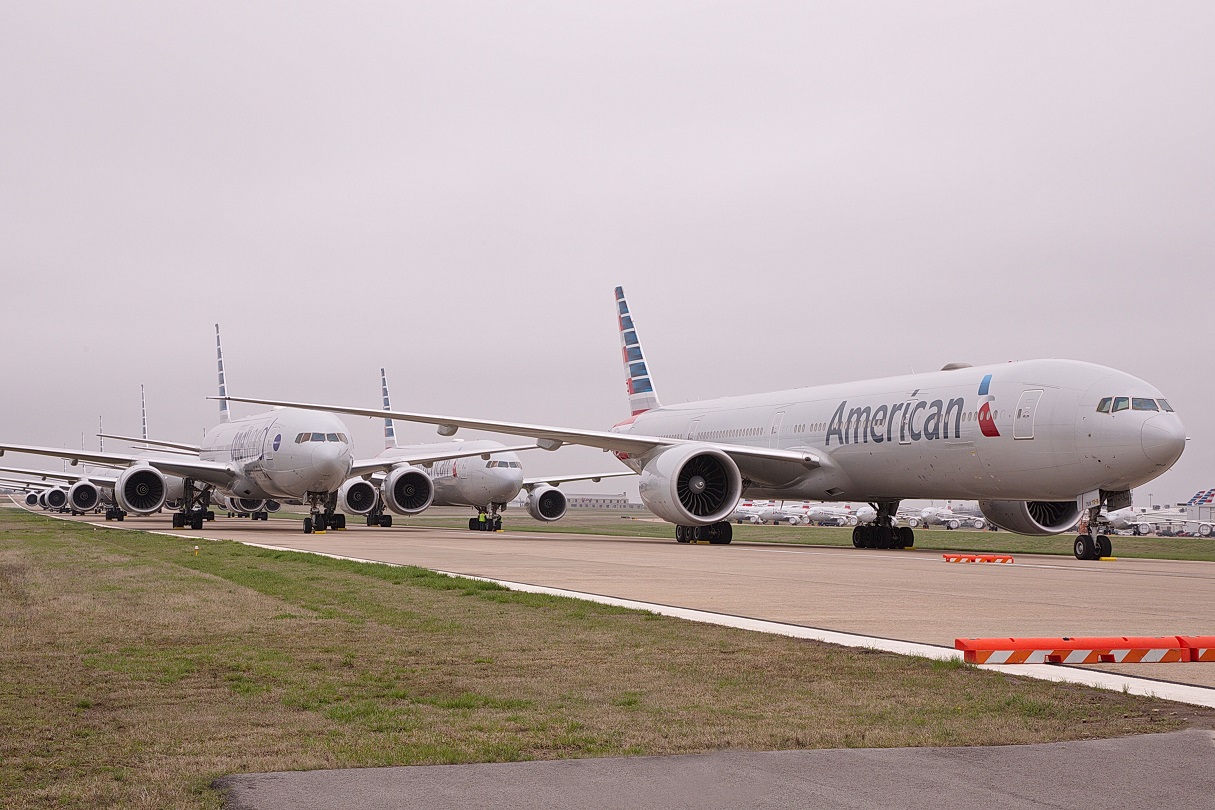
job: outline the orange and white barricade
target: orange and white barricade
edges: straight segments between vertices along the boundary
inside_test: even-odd
[[[964,652],[964,661],[974,664],[1012,664],[1035,663],[1073,664],[1129,663],[1164,663],[1189,661],[1191,653],[1178,636],[1165,637],[1096,637],[955,639],[955,648]]]

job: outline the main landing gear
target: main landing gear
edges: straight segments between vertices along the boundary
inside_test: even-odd
[[[377,509],[366,515],[366,525],[370,527],[376,526],[384,528],[392,527],[392,516],[388,514],[384,514],[381,509]]]
[[[500,511],[505,508],[505,504],[494,503],[489,505],[488,510],[484,508],[478,508],[478,517],[469,519],[468,528],[473,531],[487,531],[494,532],[502,530],[502,519]]]
[[[884,501],[870,504],[877,510],[877,516],[872,524],[856,526],[853,530],[852,541],[855,548],[900,549],[911,548],[914,544],[914,530],[909,527],[899,527],[894,525],[899,501]]]
[[[712,545],[720,545],[729,544],[732,539],[732,526],[727,520],[705,526],[692,526],[676,525],[676,539],[678,543],[706,542]]]
[[[123,521],[126,515],[126,512],[117,506],[110,506],[105,508],[105,521]]]
[[[346,514],[336,513],[337,493],[319,493],[309,492],[307,497],[310,508],[310,517],[303,519],[303,530],[305,534],[318,533],[324,533],[327,529],[342,530],[346,528]]]
[[[205,484],[198,487],[193,479],[187,477],[183,482],[183,496],[179,510],[172,514],[172,528],[190,528],[196,530],[201,530],[205,521],[214,520],[214,512],[209,509],[212,486]]]

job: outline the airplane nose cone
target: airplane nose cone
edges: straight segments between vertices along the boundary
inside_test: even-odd
[[[1181,455],[1185,447],[1186,440],[1183,426],[1177,418],[1171,415],[1161,415],[1152,417],[1142,424],[1141,445],[1144,453],[1151,461],[1164,466],[1171,466]]]
[[[326,483],[325,489],[336,489],[348,472],[350,464],[350,454],[345,446],[337,444],[318,444],[314,447],[313,456],[313,470],[318,480]]]

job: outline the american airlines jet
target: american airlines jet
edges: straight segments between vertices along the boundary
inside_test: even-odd
[[[559,520],[566,512],[567,500],[554,484],[568,481],[590,480],[634,474],[630,472],[618,472],[563,476],[547,479],[526,479],[516,451],[537,449],[537,445],[506,446],[496,441],[451,442],[398,446],[392,418],[384,418],[385,450],[374,459],[354,462],[352,476],[339,490],[339,507],[350,514],[366,515],[367,526],[392,526],[392,516],[383,514],[385,508],[402,516],[418,514],[433,505],[467,507],[477,510],[477,517],[469,519],[469,530],[495,531],[502,527],[501,510],[524,489],[528,490],[527,510],[537,520],[548,522]],[[391,404],[385,370],[381,368],[381,386],[384,412],[391,411]],[[367,470],[375,473],[368,481]],[[386,462],[392,466],[384,472]]]
[[[1129,374],[1086,362],[1046,359],[977,366],[950,362],[941,371],[662,406],[656,393],[623,291],[617,287],[616,306],[631,414],[608,432],[401,411],[390,411],[392,418],[437,425],[445,436],[461,427],[531,437],[544,449],[554,450],[568,443],[607,449],[640,475],[639,492],[648,509],[676,526],[677,541],[730,542],[729,517],[740,497],[866,502],[878,513],[873,524],[853,528],[853,545],[868,548],[906,548],[914,543],[914,530],[894,525],[902,499],[976,499],[989,522],[1021,534],[1048,535],[1066,532],[1083,515],[1090,530],[1074,539],[1075,556],[1084,560],[1112,554],[1111,541],[1101,530],[1101,506],[1117,509],[1130,504],[1130,491],[1167,471],[1184,451],[1186,436],[1181,421],[1159,389]],[[232,397],[239,401],[371,416],[372,409]]]

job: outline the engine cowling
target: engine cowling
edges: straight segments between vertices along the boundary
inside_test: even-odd
[[[68,491],[68,500],[72,508],[77,511],[84,512],[90,511],[97,507],[101,499],[100,489],[90,481],[81,480],[73,484]]]
[[[1080,517],[1080,508],[1076,501],[1049,502],[1043,501],[987,501],[979,500],[979,507],[987,521],[999,527],[1015,533],[1033,536],[1044,536],[1060,534],[1074,528]]]
[[[246,498],[238,498],[233,501],[234,511],[250,514],[263,511],[266,502],[262,499]]]
[[[140,465],[126,469],[119,474],[115,484],[115,498],[120,508],[132,515],[148,515],[159,511],[165,504],[167,497],[167,484],[164,475],[151,466]]]
[[[860,523],[867,525],[873,523],[877,517],[877,511],[872,507],[867,505],[858,508],[855,512],[855,516]]]
[[[40,494],[36,492],[27,492],[24,498],[24,503],[30,507],[38,506],[40,502]]]
[[[66,492],[60,487],[52,487],[43,493],[42,503],[45,509],[60,509],[66,506],[68,502],[68,497]]]
[[[281,507],[281,503],[275,500],[265,500],[262,511],[273,513],[280,511]]]
[[[717,448],[692,444],[674,446],[660,452],[643,467],[639,479],[639,494],[650,511],[667,521],[681,525],[709,525],[727,519],[741,496],[742,478],[736,464],[727,454]]]
[[[400,515],[408,515],[420,513],[431,505],[434,495],[433,483],[428,475],[418,467],[405,466],[395,468],[386,476],[381,486],[381,496],[386,506],[392,511]]]
[[[548,522],[557,521],[565,515],[568,503],[566,497],[555,487],[543,485],[532,488],[528,495],[526,507],[530,515],[537,520]]]
[[[368,481],[361,478],[356,478],[346,481],[338,490],[338,508],[347,514],[356,515],[364,515],[370,513],[375,507],[379,498],[379,493],[375,486]]]

